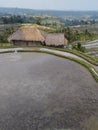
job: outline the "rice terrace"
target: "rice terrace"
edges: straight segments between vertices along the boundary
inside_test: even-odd
[[[57,4],[54,5],[52,0],[44,2],[36,0],[35,2],[32,0],[24,1],[24,4],[18,1],[15,3],[7,0],[3,0],[7,2],[9,7],[5,7],[2,0],[1,0],[0,11],[0,130],[98,130],[98,11],[97,11],[89,5],[89,12],[86,6],[81,2],[81,7],[77,4],[79,0],[73,4],[67,0],[64,6],[61,6],[59,1],[57,0]],[[20,6],[22,8],[15,8]],[[41,6],[41,2],[44,4]],[[73,11],[68,11],[70,9]],[[95,3],[98,5],[98,2]],[[51,6],[49,5],[51,2]]]
[[[0,71],[3,75],[0,75],[0,118],[1,125],[0,123],[0,128],[4,130],[9,130],[13,128],[21,130],[34,129],[44,130],[47,129],[69,129],[67,128],[74,129],[82,129],[82,127],[86,126],[85,122],[89,123],[89,122],[93,120],[97,121],[98,107],[98,103],[97,105],[98,99],[98,85],[86,69],[76,63],[66,59],[56,57],[48,54],[36,53],[11,53],[7,54],[0,54]],[[6,66],[7,63],[7,68]],[[89,124],[92,125],[94,124]]]

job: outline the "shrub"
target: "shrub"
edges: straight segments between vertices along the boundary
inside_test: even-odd
[[[79,50],[77,51],[85,52],[86,50],[87,49],[83,46],[82,45],[79,41],[78,43],[72,45],[72,49]]]

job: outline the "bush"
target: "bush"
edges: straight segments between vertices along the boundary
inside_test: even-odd
[[[14,28],[9,28],[11,27],[7,28],[1,33],[0,34],[0,43],[7,43],[8,41],[8,37],[14,32]]]
[[[79,50],[77,51],[85,52],[86,50],[86,48],[82,46],[82,44],[78,42],[78,43],[72,45],[72,49]]]

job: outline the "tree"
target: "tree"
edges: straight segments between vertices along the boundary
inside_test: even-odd
[[[68,27],[66,28],[64,28],[63,30],[65,37],[69,40],[67,41],[71,42],[73,37],[72,30]]]
[[[78,43],[77,43],[73,45],[72,44],[72,49],[79,50],[77,51],[85,52],[86,48],[83,46],[82,45],[79,41]]]
[[[14,28],[12,26],[11,28],[7,28],[2,32],[4,33],[0,34],[0,42],[5,43],[9,42],[8,41],[8,37],[14,32]]]
[[[40,17],[36,17],[35,22],[36,24],[41,25],[41,18]]]

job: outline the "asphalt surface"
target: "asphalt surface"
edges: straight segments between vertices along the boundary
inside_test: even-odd
[[[92,77],[90,73],[83,67],[76,63],[66,59],[60,58],[50,55],[46,54],[32,53],[12,53],[10,54],[0,54],[0,130],[84,130],[84,128],[88,127],[90,120],[97,120],[98,114],[98,85]],[[89,124],[93,126],[95,124]]]

